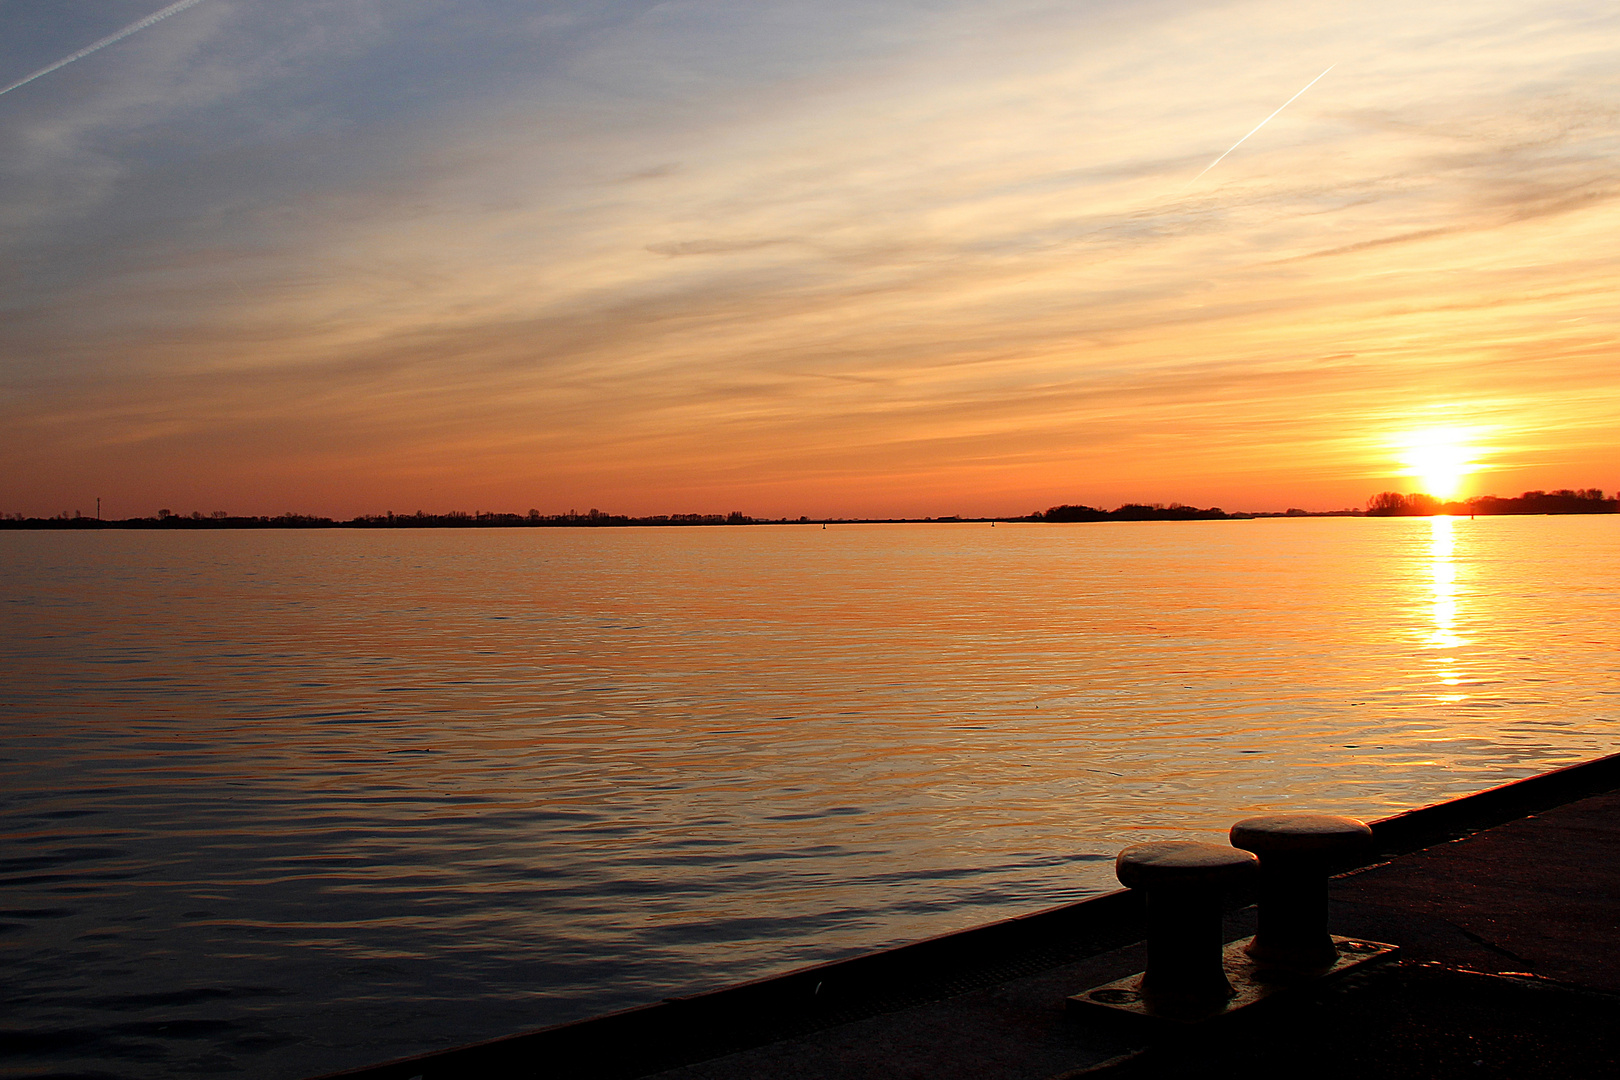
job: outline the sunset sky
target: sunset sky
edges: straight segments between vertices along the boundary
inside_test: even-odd
[[[0,96],[0,512],[152,514],[157,510],[351,514],[454,509],[843,515],[1023,514],[1056,502],[1178,501],[1233,510],[1340,509],[1383,489],[1421,490],[1422,453],[1464,462],[1461,494],[1620,483],[1620,0],[1576,2],[850,2],[556,0],[203,0]],[[11,85],[164,8],[158,0],[0,0],[0,86]],[[1319,75],[1319,80],[1211,169],[1203,169]]]

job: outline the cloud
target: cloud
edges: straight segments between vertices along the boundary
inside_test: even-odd
[[[650,252],[671,257],[723,254],[754,251],[777,246],[802,242],[785,238],[735,240],[705,239],[649,244],[646,249]]]
[[[676,162],[668,162],[635,171],[619,178],[619,183],[630,183],[660,179],[676,174],[680,169],[680,164]]]
[[[184,35],[133,37],[105,70],[77,64],[58,101],[0,116],[0,142],[20,150],[0,171],[7,239],[0,242],[0,384],[7,421],[34,441],[2,466],[48,487],[120,459],[147,462],[152,475],[323,475],[320,498],[349,513],[366,490],[405,492],[414,477],[455,475],[482,491],[547,491],[599,505],[667,489],[779,491],[783,505],[866,470],[863,491],[946,490],[956,475],[984,500],[1086,474],[1123,487],[1182,484],[1166,498],[1242,489],[1242,477],[1365,476],[1369,441],[1338,434],[1432,399],[1535,402],[1578,442],[1592,430],[1591,413],[1552,402],[1536,350],[1555,356],[1559,377],[1604,402],[1613,346],[1615,116],[1620,86],[1593,58],[1620,30],[1583,6],[1549,10],[1532,25],[1508,3],[1403,11],[1272,4],[976,7],[584,4],[296,3],[278,12],[217,0]],[[1189,192],[1184,178],[1276,103],[1276,85],[1330,42],[1340,66]]]

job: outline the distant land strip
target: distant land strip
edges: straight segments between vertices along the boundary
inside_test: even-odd
[[[149,529],[172,530],[221,529],[345,529],[686,526],[805,524],[900,524],[949,523],[1240,520],[1285,517],[1479,516],[1620,513],[1620,498],[1606,498],[1603,490],[1592,488],[1526,492],[1517,497],[1477,496],[1464,501],[1446,501],[1424,494],[1381,493],[1368,500],[1367,508],[1319,512],[1292,508],[1282,512],[1227,512],[1218,507],[1203,509],[1178,503],[1126,504],[1111,511],[1084,505],[1063,504],[1022,516],[965,517],[958,515],[917,518],[757,518],[736,511],[726,514],[616,515],[593,508],[587,512],[544,515],[532,508],[527,514],[453,511],[440,514],[364,515],[344,520],[288,512],[278,516],[235,516],[224,512],[177,514],[164,508],[155,516],[108,520],[67,511],[51,517],[31,517],[20,514],[0,514],[0,529]]]
[[[1505,498],[1492,495],[1477,496],[1464,501],[1446,501],[1424,494],[1379,493],[1368,500],[1367,516],[1463,516],[1615,513],[1620,510],[1620,498],[1607,498],[1600,488],[1526,492],[1515,498]]]

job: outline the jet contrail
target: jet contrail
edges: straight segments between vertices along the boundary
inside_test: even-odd
[[[1212,162],[1188,183],[1189,187],[1254,134],[1330,71],[1336,65],[1331,65],[1308,83],[1298,92],[1281,106],[1252,129]]]
[[[170,16],[201,2],[201,0],[180,0],[54,63],[0,89],[0,96],[7,93],[117,42]]]

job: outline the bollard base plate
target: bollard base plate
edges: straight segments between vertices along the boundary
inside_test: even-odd
[[[1142,972],[1069,996],[1068,1008],[1080,1011],[1100,1010],[1113,1015],[1126,1014],[1183,1024],[1201,1022],[1230,1015],[1284,991],[1329,978],[1365,964],[1390,957],[1398,951],[1398,946],[1368,940],[1333,936],[1337,954],[1333,965],[1315,971],[1302,973],[1258,965],[1245,951],[1252,938],[1244,938],[1224,946],[1223,967],[1235,993],[1228,999],[1213,1001],[1164,1001],[1144,996],[1141,990]]]

